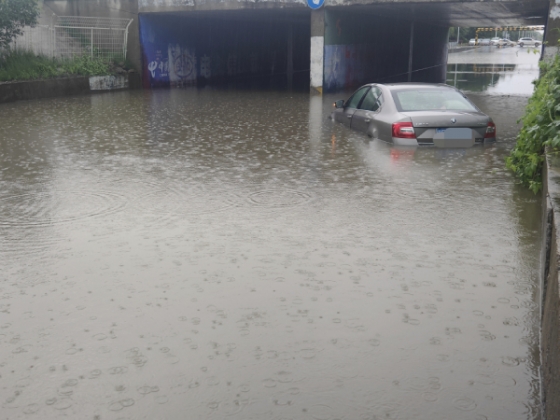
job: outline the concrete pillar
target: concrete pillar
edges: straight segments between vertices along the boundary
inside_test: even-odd
[[[555,56],[558,52],[559,48],[560,28],[560,0],[551,0],[550,4],[548,20],[546,26],[546,30],[544,38],[544,45],[543,58],[551,58]]]
[[[288,90],[291,90],[293,86],[293,71],[294,73],[293,64],[293,24],[289,23],[288,25],[287,36],[287,86]]]
[[[311,11],[311,40],[310,63],[310,88],[312,93],[317,93],[322,95],[323,87],[324,55],[325,14],[325,8],[316,9]]]

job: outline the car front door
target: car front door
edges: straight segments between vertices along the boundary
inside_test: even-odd
[[[353,115],[351,122],[351,126],[352,128],[375,137],[375,133],[370,130],[370,128],[374,128],[375,124],[375,118],[381,107],[381,90],[374,85],[366,94]]]
[[[344,124],[349,127],[351,126],[352,118],[354,114],[364,95],[370,88],[368,85],[357,90],[345,103],[343,108],[339,112],[335,112],[335,120]]]

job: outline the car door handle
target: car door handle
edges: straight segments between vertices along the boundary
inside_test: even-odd
[[[347,115],[347,118],[352,118],[352,115]]]
[[[365,122],[369,122],[372,120],[369,118],[364,119]]]

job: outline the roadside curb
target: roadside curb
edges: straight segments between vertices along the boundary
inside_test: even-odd
[[[558,283],[559,279],[560,257],[559,247],[560,241],[560,156],[553,155],[547,152],[545,156],[545,162],[543,170],[544,212],[543,222],[545,227],[544,231],[542,265],[543,269],[542,276],[541,348],[541,373],[544,419],[549,420],[560,420],[560,321],[559,317],[560,305],[559,287]]]
[[[89,94],[93,92],[104,92],[119,89],[136,89],[141,88],[141,78],[136,72],[125,76],[68,77],[62,78],[39,80],[8,82],[0,83],[0,103],[8,103],[23,100],[29,100],[53,97],[58,97]]]
[[[478,48],[475,46],[464,46],[460,47],[457,47],[449,48],[448,53],[454,53],[466,51],[476,49],[474,48]]]

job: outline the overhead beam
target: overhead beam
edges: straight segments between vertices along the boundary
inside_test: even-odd
[[[379,16],[396,17],[403,20],[412,20],[433,25],[470,27],[479,26],[500,26],[545,25],[550,7],[549,0],[441,0],[408,1],[398,0],[329,0],[324,7],[330,8],[354,10]],[[228,16],[242,19],[248,16],[256,16],[259,12],[264,14],[260,16],[276,15],[279,19],[302,19],[308,22],[310,11],[303,0],[269,0],[265,1],[235,0],[138,0],[140,13],[171,13],[175,15],[186,13],[207,13],[216,14],[225,12],[236,13]]]

